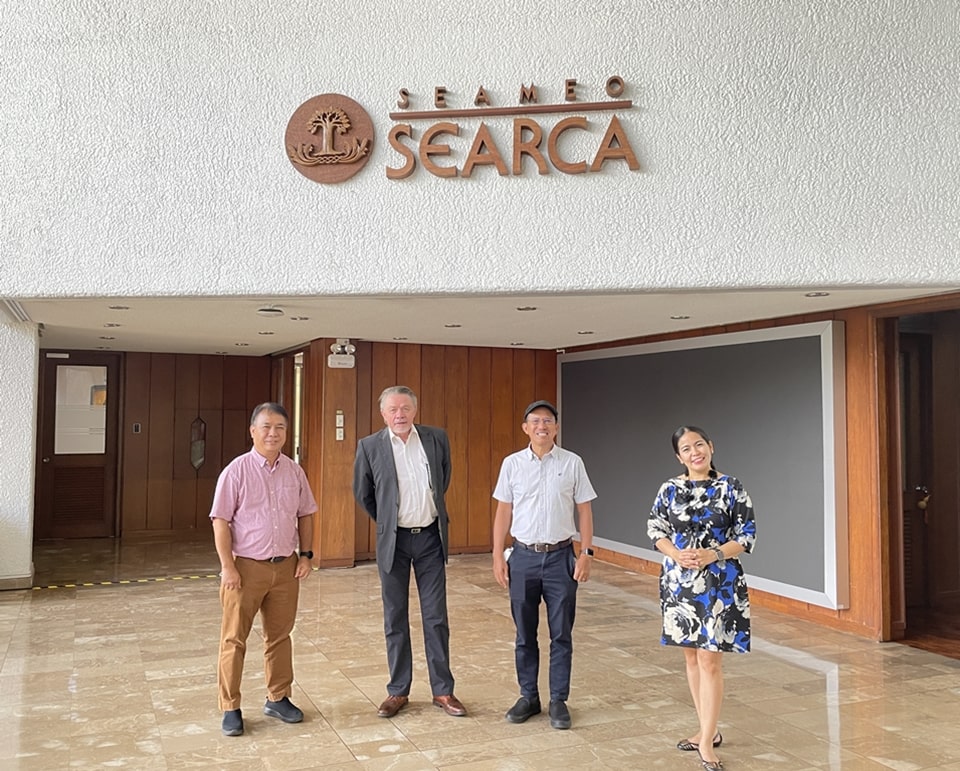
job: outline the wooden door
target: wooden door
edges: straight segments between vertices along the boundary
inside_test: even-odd
[[[42,351],[40,369],[40,401],[38,435],[38,458],[35,503],[35,539],[101,537],[114,537],[116,533],[116,480],[117,476],[120,354],[75,351],[67,352]]]
[[[930,461],[932,453],[931,366],[931,337],[925,334],[904,333],[899,336],[900,363],[901,467],[901,489],[903,520],[904,595],[907,608],[925,607],[929,604],[928,545],[928,516],[927,511],[932,483]]]

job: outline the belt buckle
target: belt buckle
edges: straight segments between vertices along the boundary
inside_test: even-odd
[[[533,546],[535,552],[540,553],[545,553],[549,552],[550,548],[550,544],[540,543],[534,543]]]
[[[417,534],[421,532],[423,528],[419,527],[414,527],[416,528],[411,528],[409,532],[412,534]]]

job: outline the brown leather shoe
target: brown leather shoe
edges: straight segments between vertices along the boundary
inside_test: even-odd
[[[467,716],[467,710],[454,694],[433,696],[433,704],[442,709],[449,715],[457,717]]]
[[[379,717],[388,718],[394,717],[409,701],[408,696],[395,696],[391,695],[380,706],[377,713]]]

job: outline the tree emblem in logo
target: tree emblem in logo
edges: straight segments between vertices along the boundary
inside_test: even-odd
[[[372,121],[360,105],[349,98],[336,94],[324,94],[310,99],[299,107],[289,121],[285,139],[287,154],[296,169],[310,180],[325,183],[333,183],[343,181],[353,176],[364,166],[369,158],[373,137]]]

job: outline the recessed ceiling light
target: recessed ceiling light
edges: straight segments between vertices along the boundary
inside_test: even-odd
[[[461,328],[462,325],[457,323],[452,323],[448,324],[444,324],[445,329],[446,328]]]
[[[403,336],[396,336],[392,338],[392,339],[396,341],[403,341],[408,339],[407,337]]]
[[[215,351],[214,353],[218,355],[226,355],[229,353],[226,351]]]
[[[690,318],[690,316],[688,315],[676,314],[678,315],[672,315],[671,314],[670,319],[675,320],[685,320]]]
[[[302,321],[309,320],[309,317],[305,316],[294,316],[290,317],[291,322],[292,321]]]
[[[272,306],[265,306],[257,309],[256,313],[262,317],[275,318],[285,315],[282,309]]]
[[[111,350],[111,347],[109,346],[96,346],[97,350]]]
[[[532,311],[536,311],[538,307],[534,306],[521,306],[516,308],[517,311],[526,312]]]
[[[129,306],[123,305],[112,305],[107,307],[109,308],[107,309],[114,310],[130,310]]]
[[[238,342],[234,344],[237,347],[245,347],[249,346],[249,343],[243,342]]]
[[[107,323],[103,324],[103,327],[108,328],[117,328],[122,326],[122,325],[118,323],[114,323],[110,322],[112,323]]]
[[[830,292],[818,291],[811,292],[805,293],[805,296],[809,298],[816,298],[829,296]]]
[[[272,331],[261,331],[257,333],[259,334],[257,335],[267,336],[272,335],[275,333]]]
[[[511,346],[522,346],[525,344],[524,343],[519,341],[515,341],[510,343]]]
[[[579,335],[590,335],[594,334],[594,331],[590,330],[581,330],[576,333]]]
[[[115,340],[116,338],[112,336],[100,336],[99,339],[104,340]]]

